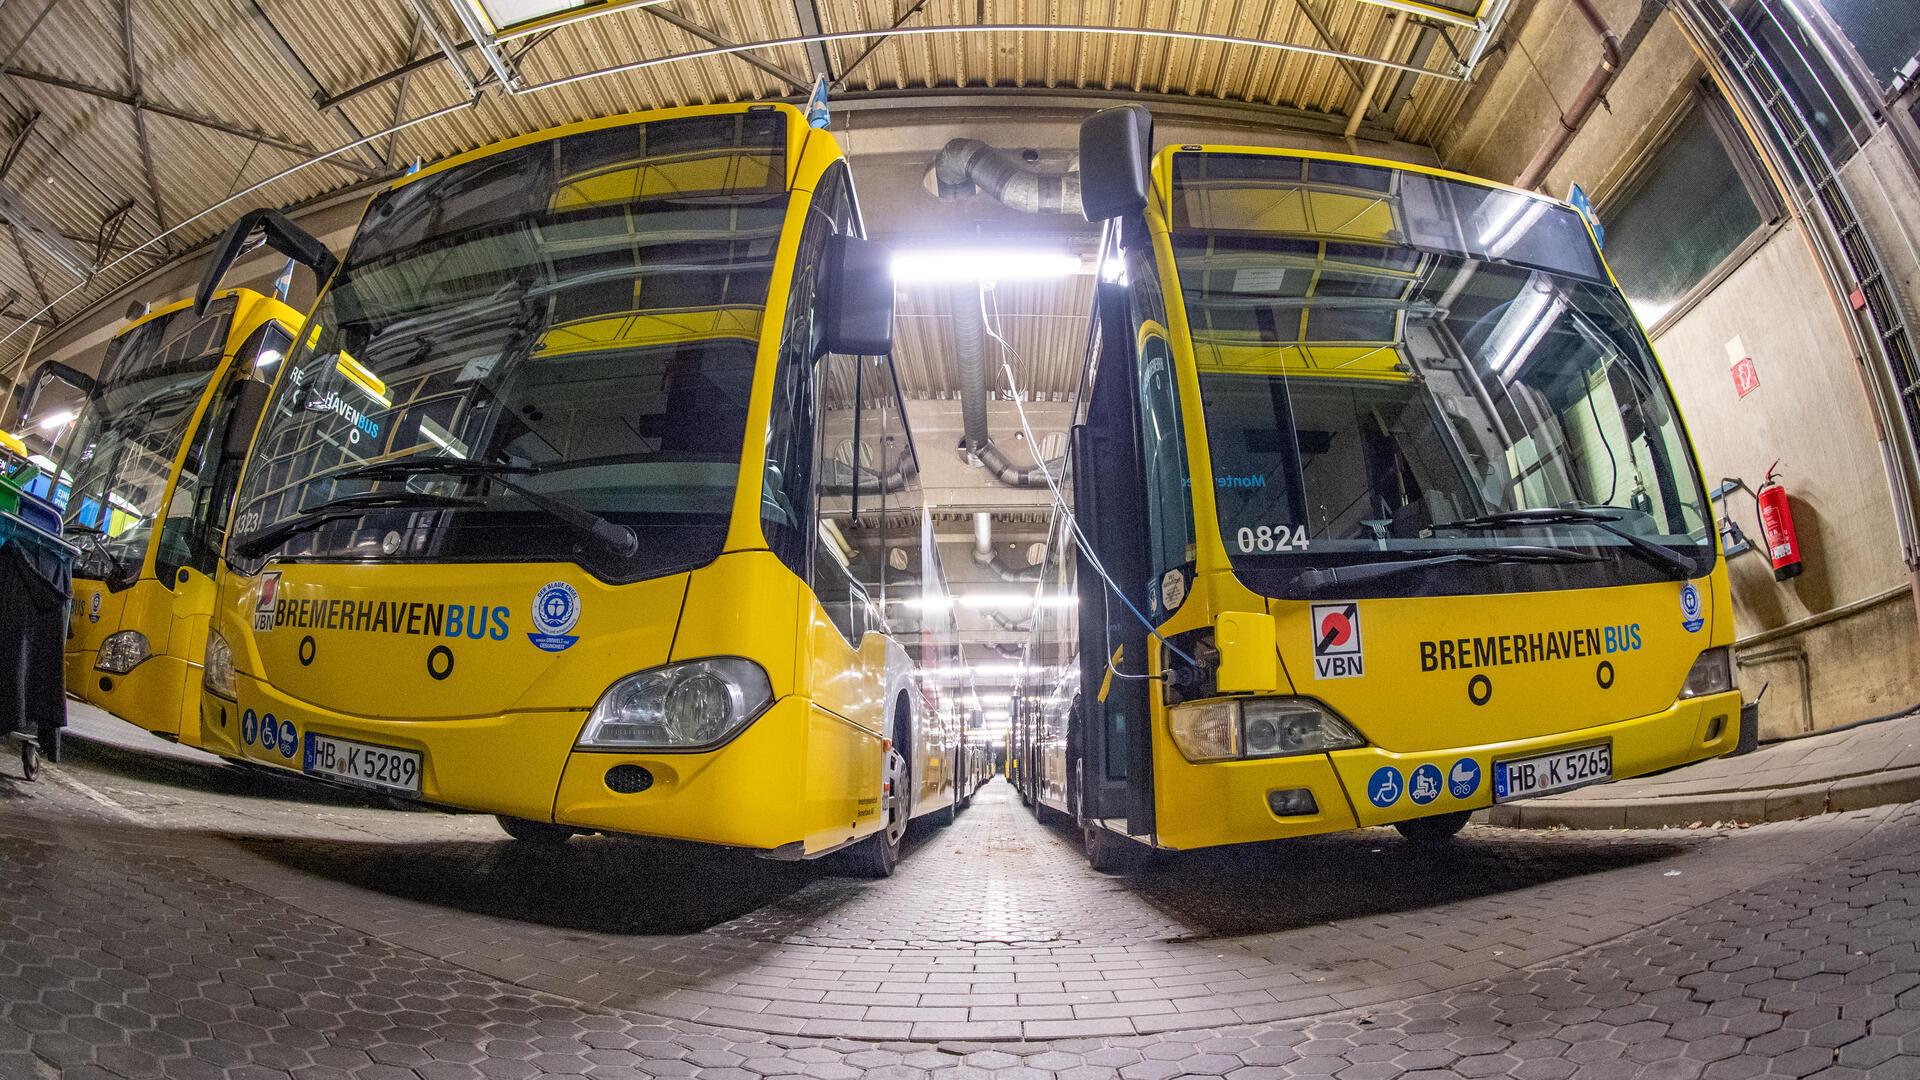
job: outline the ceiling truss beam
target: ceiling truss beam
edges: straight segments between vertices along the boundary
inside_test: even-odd
[[[318,105],[328,95],[311,69],[293,48],[257,0],[249,0],[250,16],[262,36],[287,67],[304,85],[320,110],[331,116],[340,129],[351,140],[363,140],[364,134],[353,121],[337,106],[329,107]],[[377,168],[380,164],[369,147],[362,147],[361,153]],[[132,0],[122,0],[123,4],[130,4]]]
[[[137,150],[157,232],[164,232],[168,226],[147,128],[144,109],[139,103],[142,96],[142,82],[135,48],[132,0],[121,0],[122,41],[128,89],[134,103],[130,105],[135,132]],[[160,250],[163,254],[171,252],[171,244],[163,243]]]
[[[277,136],[240,124],[222,120],[129,94],[40,71],[9,65],[0,65],[0,75],[49,86],[130,106],[136,106],[148,112],[185,123],[256,142],[304,157],[317,157],[322,151],[299,141]],[[350,160],[333,160],[329,163],[369,177],[384,175],[379,171]]]
[[[717,32],[681,15],[664,5],[655,4],[644,6],[641,10],[678,28],[690,35],[711,45],[729,47],[737,44]],[[796,91],[804,92],[810,88],[812,81],[768,60],[746,53],[736,53],[742,61],[786,83]]]

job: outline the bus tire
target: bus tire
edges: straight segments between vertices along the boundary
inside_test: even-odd
[[[515,840],[542,846],[556,846],[564,844],[576,834],[576,830],[565,826],[496,814],[496,820],[507,834]]]
[[[1438,847],[1448,844],[1468,821],[1472,811],[1463,810],[1444,814],[1408,820],[1394,823],[1394,827],[1409,842],[1420,847]]]

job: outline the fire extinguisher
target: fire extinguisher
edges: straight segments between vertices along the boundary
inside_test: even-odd
[[[1803,566],[1787,492],[1777,480],[1777,460],[1768,469],[1765,480],[1755,495],[1763,538],[1776,580],[1781,581],[1801,574]]]

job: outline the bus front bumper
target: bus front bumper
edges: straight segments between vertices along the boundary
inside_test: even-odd
[[[1611,780],[1624,779],[1731,753],[1739,739],[1740,694],[1735,692],[1679,701],[1661,712],[1617,722],[1523,740],[1399,754],[1371,746],[1319,755],[1194,765],[1179,760],[1158,771],[1157,841],[1162,848],[1184,849],[1303,836],[1487,807],[1494,803],[1493,763],[1602,744],[1611,747]],[[1314,813],[1285,815],[1276,814],[1269,800],[1277,793],[1310,791]],[[1423,801],[1416,802],[1408,790],[1416,772],[1429,764],[1441,777],[1437,790],[1422,790]],[[1397,792],[1382,805],[1373,798],[1382,769],[1394,770]],[[1458,777],[1463,796],[1456,796],[1452,777]]]
[[[848,724],[822,720],[822,712],[798,697],[779,700],[729,742],[712,751],[671,753],[580,751],[573,746],[586,717],[582,711],[529,711],[482,717],[394,720],[341,714],[295,700],[256,680],[239,675],[236,702],[203,693],[201,723],[208,749],[224,756],[363,788],[309,770],[304,750],[310,733],[421,754],[419,794],[374,788],[436,805],[578,827],[584,831],[643,835],[762,850],[822,850],[877,828],[878,798],[859,800],[846,793],[866,787],[879,791],[878,736],[866,736],[874,752],[862,755],[838,745]],[[829,759],[844,761],[851,772],[863,757],[873,759],[871,784],[849,776],[829,785],[805,767],[808,744],[835,739]],[[278,731],[269,745],[260,733],[270,721]]]

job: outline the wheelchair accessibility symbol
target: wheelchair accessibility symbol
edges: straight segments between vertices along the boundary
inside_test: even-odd
[[[1369,800],[1377,807],[1386,809],[1398,801],[1404,789],[1402,777],[1398,770],[1390,766],[1383,766],[1376,771],[1369,780],[1368,789]]]

